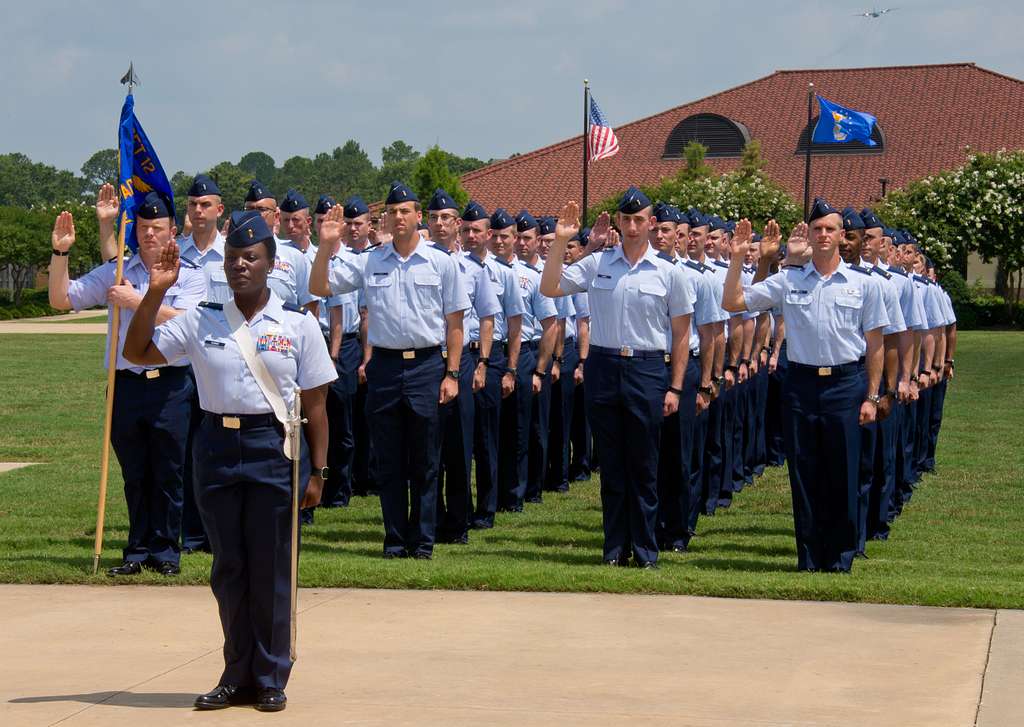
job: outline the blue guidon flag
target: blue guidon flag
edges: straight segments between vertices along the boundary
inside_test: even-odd
[[[876,117],[868,113],[850,109],[829,101],[818,94],[817,98],[820,110],[818,121],[813,131],[812,142],[818,144],[840,144],[858,141],[872,147],[878,145],[871,137],[876,121]]]
[[[125,219],[125,242],[134,253],[137,249],[137,243],[133,231],[136,208],[151,190],[167,195],[173,205],[173,192],[169,181],[153,148],[135,114],[133,96],[128,94],[123,105],[119,126],[119,192],[121,200],[121,213]]]

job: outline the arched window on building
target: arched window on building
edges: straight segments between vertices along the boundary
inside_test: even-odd
[[[748,129],[742,124],[720,115],[708,113],[700,113],[688,117],[675,126],[666,141],[662,158],[667,159],[675,159],[684,157],[684,150],[689,142],[696,141],[708,148],[706,158],[740,157],[744,147],[751,137]]]
[[[879,154],[884,152],[885,138],[880,126],[876,123],[872,129],[871,139],[876,142],[876,146],[869,146],[859,141],[833,144],[811,143],[811,155],[846,155]],[[804,128],[799,138],[795,154],[802,155],[806,154],[808,140],[818,122],[818,117],[814,117],[811,122],[810,126]]]

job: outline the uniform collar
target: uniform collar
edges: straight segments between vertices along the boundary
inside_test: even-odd
[[[645,261],[652,265],[656,265],[656,261],[658,258],[658,254],[651,245],[647,241],[645,251],[638,261],[637,266],[645,262]],[[614,247],[611,253],[613,263],[619,260],[623,261],[626,265],[631,265],[625,257],[621,244]]]
[[[283,322],[284,318],[283,300],[272,290],[270,290],[270,295],[267,303],[258,315],[264,317],[268,318],[278,323]]]
[[[836,270],[832,273],[832,276],[840,275],[844,281],[849,280],[849,270],[850,266],[844,261],[840,260],[839,265]],[[804,276],[806,277],[812,274],[816,275],[820,278],[825,279],[817,270],[812,260],[807,263],[802,269]]]
[[[136,267],[141,267],[143,271],[148,275],[148,270],[145,266],[142,259],[141,253],[138,252],[131,256],[125,264],[123,270],[125,274],[130,270]]]
[[[422,258],[427,259],[425,251],[432,246],[420,235],[416,246],[409,256],[409,259],[417,255]],[[399,257],[393,242],[388,242],[383,247],[385,258],[389,256]]]
[[[202,256],[208,253],[212,250],[216,251],[223,259],[224,255],[225,237],[218,231],[212,244],[205,252],[200,252],[195,243],[194,238],[191,234],[182,240],[181,250],[183,254],[193,248],[198,255]]]

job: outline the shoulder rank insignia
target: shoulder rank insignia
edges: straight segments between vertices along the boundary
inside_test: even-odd
[[[512,264],[511,263],[501,259],[502,258],[495,257],[495,260],[500,264],[505,266],[506,267],[511,268]]]
[[[214,310],[223,310],[223,304],[215,302],[201,301],[198,305],[198,307],[207,308]]]
[[[305,308],[296,305],[289,302],[282,303],[282,308],[286,310],[302,314],[306,314],[307,312]]]
[[[199,268],[199,265],[188,259],[179,257],[179,261],[183,266],[194,270]]]
[[[904,277],[908,276],[907,272],[896,267],[894,267],[889,270],[890,273],[898,274]]]
[[[714,260],[713,262],[716,266],[720,267],[727,268],[729,267],[728,263],[718,260]]]
[[[850,264],[848,267],[852,270],[854,270],[862,274],[869,275],[872,273],[870,271],[856,264]]]
[[[450,250],[443,246],[439,242],[435,242],[430,246],[439,251],[447,255],[451,254]]]
[[[803,269],[803,267],[805,266],[797,264],[791,263],[790,264],[786,264],[781,267],[784,269]]]
[[[695,261],[691,260],[687,260],[684,265],[698,272],[703,272],[703,265]]]
[[[891,279],[892,276],[891,273],[885,270],[878,266],[874,266],[871,271],[882,276],[886,279]]]
[[[531,264],[529,263],[523,263],[525,266],[534,271],[541,274],[541,270],[540,270]]]

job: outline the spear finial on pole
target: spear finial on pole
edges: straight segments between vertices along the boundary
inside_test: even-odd
[[[134,71],[132,62],[130,62],[130,66],[126,74],[120,79],[120,83],[128,86],[128,93],[131,94],[135,85],[140,85],[141,82],[138,76]]]

